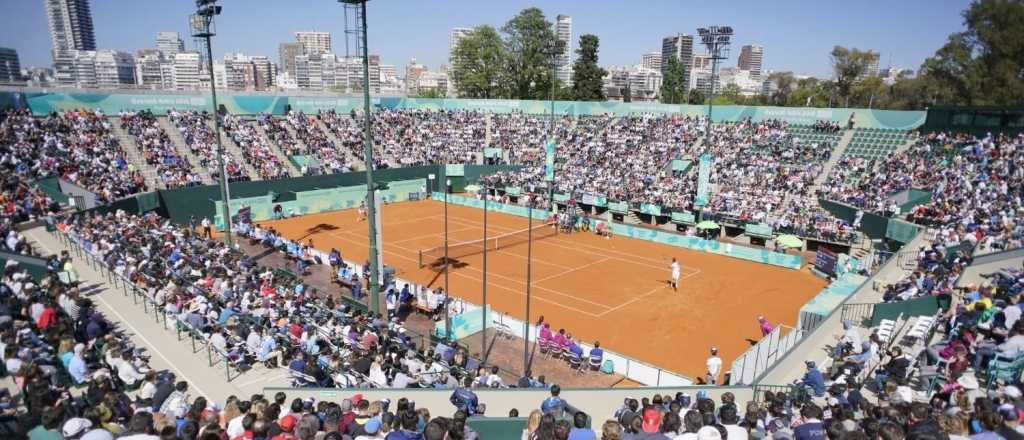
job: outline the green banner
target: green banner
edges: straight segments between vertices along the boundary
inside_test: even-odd
[[[758,237],[767,238],[772,237],[773,233],[773,229],[771,226],[764,224],[745,224],[745,234]]]
[[[555,148],[555,142],[553,138],[547,141],[545,148],[545,181],[552,182],[554,179]]]
[[[671,215],[671,219],[673,223],[687,225],[696,225],[696,218],[693,213],[687,212],[673,212]]]
[[[460,164],[448,164],[445,169],[446,171],[446,176],[450,177],[457,176],[465,176],[464,165]]]
[[[561,194],[557,193],[553,195],[553,197],[554,201],[560,203],[564,203],[568,202],[570,198],[568,194]]]
[[[484,158],[501,158],[503,154],[503,150],[500,148],[494,148],[488,147],[483,150]]]
[[[704,207],[709,203],[710,191],[710,175],[712,163],[712,156],[706,153],[701,156],[699,160],[697,193],[694,200],[695,207]]]
[[[640,205],[640,212],[644,214],[659,216],[661,215],[661,208],[659,205],[649,204],[644,203]]]
[[[629,206],[628,202],[609,202],[608,205],[609,210],[615,213],[626,214],[629,210]]]
[[[686,172],[692,165],[692,161],[688,160],[682,160],[676,159],[671,161],[671,167],[673,171]]]
[[[521,188],[519,187],[505,187],[505,191],[507,195],[513,196],[517,196],[521,194]]]

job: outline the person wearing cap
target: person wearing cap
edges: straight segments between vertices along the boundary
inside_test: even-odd
[[[766,318],[762,315],[757,317],[757,320],[759,324],[759,329],[762,335],[762,337],[766,336],[771,333],[774,328]]]
[[[718,355],[718,349],[715,347],[711,347],[710,351],[710,355],[706,361],[707,373],[706,371],[705,380],[706,384],[712,385],[717,384],[718,377],[722,366],[722,359]]]
[[[278,420],[278,426],[280,427],[281,433],[271,438],[271,440],[297,440],[295,433],[294,435],[295,428],[298,423],[298,419],[295,414],[290,414]]]
[[[806,371],[802,378],[796,382],[812,389],[814,395],[817,397],[823,396],[826,389],[824,377],[814,361],[809,360],[805,362],[806,367]]]
[[[381,430],[382,424],[381,419],[377,417],[368,419],[362,426],[363,433],[354,437],[354,440],[374,440],[384,438],[379,435]]]
[[[658,409],[652,406],[648,406],[642,411],[641,422],[641,429],[643,434],[634,436],[635,439],[648,439],[669,440],[669,437],[660,432],[660,428],[662,415]]]
[[[76,417],[69,419],[63,424],[62,433],[64,439],[78,439],[88,431],[92,427],[92,423],[88,419]]]

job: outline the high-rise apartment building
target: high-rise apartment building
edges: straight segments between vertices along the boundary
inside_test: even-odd
[[[44,7],[46,11],[48,24],[51,40],[51,52],[54,63],[55,78],[58,83],[64,85],[76,85],[81,82],[75,76],[77,72],[82,71],[86,76],[81,83],[89,87],[95,86],[95,77],[91,69],[85,69],[86,61],[78,58],[88,58],[88,54],[78,55],[72,51],[95,51],[96,45],[93,24],[88,0],[44,0]]]
[[[199,88],[201,84],[201,78],[206,76],[202,75],[201,62],[201,58],[199,52],[181,52],[174,55],[170,71],[172,78],[172,82],[174,90],[194,90]]]
[[[168,74],[166,76],[164,71],[171,72],[166,66],[172,65],[163,55],[159,50],[153,49],[141,49],[137,51],[135,59],[135,82],[137,86],[149,89],[173,89],[173,76]]]
[[[641,60],[641,66],[647,69],[652,69],[660,71],[662,63],[662,57],[661,53],[655,52],[650,52],[642,55]]]
[[[694,36],[686,34],[678,34],[663,38],[661,57],[661,71],[664,76],[667,72],[670,59],[675,59],[682,65],[684,72],[683,84],[689,84],[691,75],[692,67]]]
[[[279,67],[281,72],[285,72],[293,78],[295,78],[296,72],[295,64],[297,56],[303,54],[302,44],[298,43],[281,43],[279,46]]]
[[[302,46],[302,52],[309,55],[316,54],[324,54],[332,52],[331,34],[327,32],[305,31],[307,32],[295,32],[296,41]]]
[[[761,77],[763,60],[763,47],[759,45],[743,45],[738,60],[737,67],[741,70],[750,71],[750,78],[758,79]]]
[[[0,83],[16,83],[22,81],[20,62],[18,54],[16,50],[11,48],[0,47]]]
[[[562,53],[556,57],[556,76],[565,86],[570,86],[572,82],[572,73],[573,69],[572,64],[572,17],[565,15],[558,15],[556,19],[555,28],[556,38],[564,44]]]
[[[135,84],[135,62],[133,56],[127,52],[111,50],[100,50],[95,52],[95,56],[94,61],[95,65],[94,69],[96,77],[96,86],[102,88],[118,88],[123,86]]]
[[[96,44],[89,2],[88,0],[44,0],[44,6],[46,10],[53,53],[69,50],[91,51],[96,49]]]
[[[156,38],[156,49],[162,53],[166,57],[172,57],[174,54],[185,51],[184,42],[178,32],[158,32]]]
[[[261,55],[259,56],[253,56],[249,57],[251,63],[252,63],[255,75],[255,83],[254,85],[256,90],[266,90],[273,87],[277,74],[277,66],[270,61],[269,57]]]

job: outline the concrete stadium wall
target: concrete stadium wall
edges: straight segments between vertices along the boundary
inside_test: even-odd
[[[39,116],[55,111],[78,109],[100,109],[109,115],[124,110],[150,110],[161,115],[172,109],[187,110],[212,110],[212,102],[206,93],[192,92],[154,91],[148,92],[123,90],[14,88],[0,93],[0,106],[26,106]],[[735,121],[747,118],[755,120],[776,119],[798,124],[811,124],[821,119],[845,124],[852,116],[857,127],[913,130],[925,122],[925,111],[896,111],[855,108],[821,108],[724,105],[714,107],[714,121]],[[289,105],[293,110],[314,113],[322,109],[346,113],[361,107],[363,102],[360,96],[305,93],[269,94],[226,91],[218,95],[218,105],[223,105],[231,114],[282,113]],[[380,108],[444,110],[473,110],[500,113],[516,112],[542,114],[551,111],[551,101],[523,100],[438,99],[398,97],[374,97],[373,105]],[[566,115],[597,115],[610,113],[620,115],[647,113],[671,115],[702,116],[707,115],[707,107],[700,105],[681,105],[654,103],[591,102],[555,101],[554,113]]]

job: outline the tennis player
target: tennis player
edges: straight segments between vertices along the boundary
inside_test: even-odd
[[[363,221],[367,220],[367,210],[366,203],[367,202],[363,201],[358,208],[358,215],[359,221]]]
[[[670,267],[671,269],[671,279],[670,283],[671,283],[673,289],[678,293],[678,289],[680,274],[680,267],[678,261],[673,257]]]

